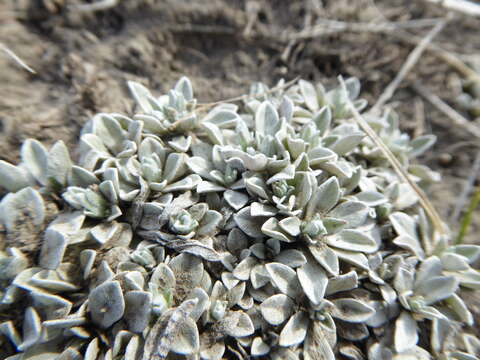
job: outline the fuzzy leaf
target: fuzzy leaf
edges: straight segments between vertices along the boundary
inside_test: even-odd
[[[279,345],[281,346],[288,347],[300,344],[303,342],[306,336],[309,322],[307,315],[303,312],[298,312],[290,318],[290,319],[281,331],[279,339]]]

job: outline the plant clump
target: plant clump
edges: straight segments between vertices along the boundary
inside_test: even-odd
[[[0,160],[0,184],[7,192],[0,204],[0,221],[8,238],[23,221],[29,221],[34,235],[41,239],[34,258],[14,246],[0,248],[0,347],[8,360],[33,359],[202,359],[207,360],[259,358],[278,359],[477,359],[480,354],[480,341],[473,335],[473,317],[460,293],[480,288],[480,274],[471,266],[480,258],[480,246],[454,245],[448,235],[439,235],[409,184],[400,181],[381,149],[362,131],[352,115],[353,107],[360,112],[368,105],[360,96],[360,82],[352,77],[331,90],[302,80],[288,87],[282,82],[273,89],[255,83],[239,107],[232,102],[198,107],[189,79],[183,77],[167,95],[156,97],[140,83],[128,83],[137,105],[136,114],[98,113],[84,126],[80,137],[77,161],[73,161],[64,142],[56,142],[49,150],[33,138],[24,142],[18,166]],[[364,113],[364,119],[400,162],[413,181],[423,187],[438,179],[438,174],[412,161],[435,143],[431,134],[412,139],[399,130],[399,119],[393,111],[385,109],[379,114]],[[52,222],[46,224],[45,203],[54,202],[60,209]]]

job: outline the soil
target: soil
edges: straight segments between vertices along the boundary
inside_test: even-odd
[[[82,125],[96,112],[131,113],[133,104],[127,93],[126,80],[140,81],[158,94],[167,91],[182,74],[191,77],[199,102],[216,101],[245,93],[252,82],[261,81],[273,86],[281,77],[290,80],[296,77],[333,84],[338,75],[359,77],[363,86],[363,95],[372,105],[400,69],[413,47],[387,32],[360,31],[352,29],[291,42],[287,36],[299,32],[319,18],[355,23],[416,20],[445,17],[446,10],[421,0],[326,0],[322,1],[286,0],[208,0],[124,0],[106,11],[80,12],[75,6],[85,4],[88,0],[1,0],[0,5],[0,41],[35,70],[36,74],[30,73],[0,51],[0,159],[17,163],[21,143],[28,138],[33,137],[49,145],[61,138],[74,149]],[[395,93],[390,103],[400,115],[402,128],[410,134],[433,133],[439,137],[435,147],[419,160],[442,174],[443,179],[428,192],[440,213],[447,222],[470,173],[480,142],[471,133],[452,125],[451,120],[417,94],[411,85],[418,82],[452,106],[470,121],[480,126],[480,120],[462,110],[454,100],[462,93],[465,79],[448,65],[430,52],[426,51]],[[433,41],[439,46],[466,61],[480,61],[480,19],[466,15],[457,14]],[[466,241],[479,243],[480,215],[478,209]],[[404,30],[421,37],[426,35],[431,26]],[[454,232],[459,227],[456,221],[449,223]],[[312,4],[321,4],[323,8],[316,9]]]

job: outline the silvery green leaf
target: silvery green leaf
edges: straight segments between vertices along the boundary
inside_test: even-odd
[[[352,251],[357,251],[367,253],[372,253],[378,250],[378,245],[373,237],[372,237],[367,233],[356,230],[351,230],[347,229],[340,232],[334,235],[326,237],[327,242],[330,246],[341,249]]]
[[[191,145],[192,141],[192,137],[190,136],[187,137],[183,136],[179,136],[177,137],[176,137],[170,141],[168,141],[168,145],[173,148],[176,152],[184,153],[188,151]]]
[[[184,76],[179,79],[174,88],[174,90],[181,94],[187,102],[193,99],[193,90],[192,85],[190,81],[187,77]]]
[[[269,323],[274,326],[279,325],[286,321],[293,313],[295,305],[291,298],[283,294],[276,294],[263,301],[260,306],[260,310],[264,319]]]
[[[339,337],[349,341],[360,341],[364,340],[369,337],[370,333],[365,323],[355,323],[347,322],[337,319],[336,322],[336,326]]]
[[[457,294],[453,294],[453,295],[446,299],[445,300],[446,305],[451,309],[462,322],[470,326],[472,326],[474,322],[474,319],[472,314],[463,300]]]
[[[405,352],[413,348],[417,344],[418,340],[418,330],[416,322],[408,312],[403,311],[397,319],[395,323],[395,331],[394,340],[395,350],[400,353]]]
[[[340,299],[331,300],[335,307],[332,309],[332,316],[341,320],[348,322],[357,323],[361,323],[367,321],[370,317],[374,315],[375,311],[372,307],[358,300],[351,298],[344,298]]]
[[[279,226],[281,230],[294,237],[299,235],[300,233],[300,229],[301,221],[296,217],[288,217],[278,222],[278,226]]]
[[[328,282],[328,278],[321,266],[315,262],[311,261],[306,263],[297,269],[297,273],[298,279],[303,289],[303,291],[308,298],[314,305],[318,305],[323,300],[327,286]]]
[[[314,166],[337,160],[338,156],[335,152],[329,149],[324,147],[318,146],[308,151],[307,156],[308,154],[309,164],[310,166]]]
[[[368,215],[369,211],[368,206],[363,203],[354,201],[346,201],[336,206],[333,210],[330,211],[328,215],[332,217],[347,221],[348,227],[353,228],[363,225]]]
[[[249,279],[252,270],[258,263],[258,262],[254,257],[250,256],[248,256],[239,263],[235,268],[233,272],[233,274],[237,279],[245,281]]]
[[[80,253],[80,263],[82,267],[83,271],[83,280],[87,279],[90,274],[93,267],[96,255],[96,250],[86,249]]]
[[[361,142],[366,135],[362,132],[354,132],[349,134],[342,137],[332,145],[329,148],[339,155],[342,156],[350,152],[356,148]]]
[[[178,332],[174,338],[171,346],[170,351],[183,355],[189,355],[194,353],[198,351],[200,347],[200,339],[197,326],[194,320],[189,317],[186,317],[179,326]]]
[[[429,149],[436,141],[436,136],[434,135],[425,135],[418,137],[411,141],[409,145],[410,147],[410,156],[415,157],[420,155]]]
[[[33,291],[31,295],[33,306],[42,316],[42,320],[50,320],[63,318],[67,316],[70,312],[73,306],[71,302],[59,296],[50,294],[42,291]]]
[[[247,203],[249,199],[248,195],[247,195],[242,192],[231,190],[226,190],[224,193],[224,198],[230,206],[236,210],[239,210],[244,207]]]
[[[168,265],[175,275],[175,277],[177,280],[177,287],[182,286],[185,288],[189,288],[193,289],[199,285],[202,279],[204,266],[202,260],[198,257],[185,253],[176,256],[170,261]],[[180,279],[185,283],[179,284]]]
[[[160,263],[154,270],[150,280],[150,284],[158,288],[159,292],[165,293],[169,291],[174,288],[175,288],[176,282],[175,276],[172,270],[164,263]]]
[[[429,278],[422,282],[417,285],[415,289],[415,294],[423,296],[427,305],[432,304],[447,298],[454,294],[458,288],[459,284],[458,280],[452,276],[439,276],[437,277]]]
[[[179,253],[185,253],[197,256],[205,260],[213,262],[220,261],[222,260],[222,255],[217,252],[210,246],[199,241],[195,240],[183,240],[177,239],[165,245]]]
[[[446,253],[442,255],[441,259],[442,267],[447,271],[461,271],[468,270],[470,267],[468,259],[463,256],[453,253]]]
[[[326,246],[320,246],[312,245],[308,248],[315,259],[329,274],[334,275],[339,275],[339,263],[337,254],[333,250]]]
[[[406,214],[401,212],[395,212],[390,215],[389,218],[395,230],[399,236],[393,242],[398,246],[405,248],[411,251],[416,255],[423,259],[424,253],[419,240],[415,222],[413,218]]]
[[[325,135],[326,133],[330,128],[332,117],[332,112],[329,106],[324,106],[317,112],[313,118],[314,123],[316,124],[317,128],[320,133],[321,136]]]
[[[268,283],[270,282],[270,277],[267,271],[266,270],[264,265],[255,265],[255,267],[251,270],[250,277],[250,282],[254,289],[258,289],[264,286]]]
[[[273,105],[269,101],[264,101],[255,112],[255,129],[257,134],[264,135],[272,135],[276,133],[280,128],[280,120],[277,112]]]
[[[210,112],[203,118],[203,123],[207,122],[211,123],[215,125],[219,128],[231,128],[236,126],[240,118],[236,112],[230,110],[220,109],[215,109]]]
[[[0,219],[8,232],[14,231],[17,221],[21,220],[24,221],[31,221],[34,226],[39,227],[43,224],[45,217],[44,202],[42,196],[37,191],[30,187],[26,187],[14,193],[9,193],[4,197],[0,203]]]
[[[441,260],[436,256],[432,256],[422,261],[422,262],[415,276],[415,284],[417,285],[422,283],[427,280],[441,275],[443,270]]]
[[[270,276],[272,283],[283,293],[293,298],[302,295],[302,290],[301,285],[298,279],[297,275],[294,270],[284,264],[271,262],[273,263],[266,264],[265,267]]]
[[[107,328],[111,326],[123,316],[125,308],[125,304],[121,288],[118,281],[109,281],[100,285],[91,291],[89,295],[89,308],[91,313],[92,321],[103,328]]]
[[[21,150],[21,154],[22,162],[33,176],[36,180],[42,184],[46,184],[46,179],[48,164],[48,152],[42,144],[36,140],[32,139],[27,139],[22,146]]]
[[[304,99],[306,105],[310,110],[314,111],[318,110],[319,106],[319,104],[316,90],[314,86],[309,82],[306,81],[302,79],[300,79],[298,83],[300,91]]]
[[[91,185],[96,184],[100,182],[96,176],[91,172],[79,166],[73,165],[71,168],[71,172],[69,175],[68,184],[71,186],[86,188]]]
[[[369,266],[368,259],[364,254],[340,249],[335,249],[333,250],[339,259],[343,261],[368,271],[369,270]]]
[[[325,292],[326,296],[334,294],[338,292],[346,291],[354,289],[358,287],[358,276],[356,271],[351,271],[345,274],[339,275],[329,279]]]
[[[308,317],[306,313],[302,312],[298,312],[292,316],[282,330],[280,334],[279,341],[280,346],[288,347],[300,344],[303,342],[306,336],[309,323]]]
[[[270,351],[270,346],[264,342],[261,338],[262,337],[255,337],[252,342],[251,349],[251,355],[255,357],[267,355]]]
[[[222,186],[209,181],[200,181],[197,186],[196,191],[197,189],[197,193],[201,194],[213,192],[221,192],[226,190],[226,188]]]
[[[68,244],[68,240],[66,236],[58,231],[51,228],[48,228],[45,233],[39,259],[39,265],[46,269],[55,270],[59,266],[62,261],[66,248]]]
[[[125,313],[124,318],[127,323],[128,329],[133,332],[141,333],[147,326],[149,322],[150,318],[151,309],[152,301],[152,295],[150,292],[142,291],[130,291],[125,294]]]
[[[186,171],[186,155],[179,153],[172,153],[167,157],[164,169],[164,180],[170,183],[176,180],[183,175]]]
[[[46,176],[48,180],[53,181],[57,184],[63,187],[67,185],[67,181],[68,177],[72,164],[69,153],[68,149],[63,141],[57,141],[50,150],[48,154],[48,164],[46,172]]]
[[[300,139],[296,139],[289,137],[286,140],[288,150],[293,159],[296,159],[300,157],[305,151],[306,146],[306,142],[304,140]]]
[[[127,81],[128,87],[133,97],[144,113],[150,113],[154,110],[151,104],[148,100],[148,97],[151,97],[151,93],[146,87],[139,83],[132,81]]]
[[[30,186],[32,182],[29,175],[27,171],[20,167],[10,164],[4,160],[0,160],[0,186],[4,188],[10,192],[15,192],[21,189]]]
[[[336,177],[332,177],[324,182],[317,188],[309,202],[307,206],[306,213],[306,219],[311,218],[315,214],[319,212],[322,213],[326,213],[336,205],[341,195],[340,188],[338,181]]]
[[[20,351],[24,351],[26,350],[35,344],[40,340],[42,326],[40,317],[33,307],[28,307],[25,312],[25,316],[23,322],[23,340],[21,344],[16,347]]]
[[[389,319],[389,310],[388,306],[385,302],[373,300],[368,302],[368,305],[372,307],[375,311],[374,315],[368,319],[368,320],[364,323],[370,327],[377,328],[385,324],[386,324]]]
[[[400,267],[397,272],[395,277],[393,286],[396,289],[399,294],[402,294],[413,290],[414,282],[414,275],[413,271],[410,271],[402,267]]]
[[[265,217],[255,217],[251,216],[250,211],[250,207],[248,206],[242,209],[234,215],[234,220],[237,226],[246,234],[251,237],[255,238],[259,238],[264,236],[262,231],[262,227],[265,221]]]
[[[468,260],[470,264],[476,262],[480,257],[480,246],[476,245],[468,244],[460,244],[462,245],[458,245],[452,246],[446,249],[446,252],[450,252],[463,256],[468,259]]]
[[[264,234],[275,239],[285,242],[292,242],[294,241],[290,235],[288,233],[286,234],[281,231],[283,230],[280,226],[279,222],[275,217],[271,217],[262,225],[261,230]],[[295,230],[293,229],[289,229],[293,231]]]
[[[294,178],[295,174],[295,168],[293,164],[289,164],[279,172],[277,173],[273,176],[269,178],[266,182],[267,185],[273,184],[275,182],[285,180],[290,180]]]
[[[470,270],[452,273],[460,282],[461,286],[464,287],[476,290],[480,289],[480,272],[474,269],[470,269]]]
[[[245,180],[245,186],[249,193],[259,196],[260,198],[267,199],[269,198],[267,185],[266,184],[262,179],[256,176],[251,176]]]
[[[243,232],[237,228],[233,228],[229,233],[227,238],[227,242],[226,244],[227,248],[231,253],[235,254],[244,249],[248,247],[248,241],[247,237],[244,232]]]
[[[307,260],[305,256],[301,251],[294,249],[288,249],[280,252],[274,259],[275,262],[278,262],[288,266],[292,268],[296,268],[301,266],[307,263]]]
[[[350,179],[352,177],[354,169],[350,163],[346,161],[342,160],[335,161],[328,161],[319,165],[320,168],[337,177],[342,180]]]
[[[216,211],[212,210],[208,210],[205,215],[202,219],[197,230],[197,234],[200,236],[211,235],[218,227],[223,218],[222,214]]]
[[[355,195],[355,198],[359,201],[364,203],[371,207],[377,206],[385,203],[389,200],[382,194],[378,192],[374,191],[363,191]]]
[[[330,316],[327,314],[325,321],[315,321],[311,322],[304,345],[304,360],[335,360],[335,356],[332,348],[336,346],[336,329],[335,324]]]
[[[240,338],[252,335],[255,330],[251,319],[248,314],[247,314],[242,311],[229,311],[228,313],[222,321],[225,325],[225,333],[230,336],[237,338]]]
[[[201,124],[208,137],[212,144],[219,145],[223,145],[224,143],[224,138],[222,132],[217,125],[208,122],[204,122]]]
[[[346,227],[348,223],[346,220],[334,218],[332,217],[324,217],[322,220],[324,226],[328,234],[332,234],[336,233],[340,231]]]

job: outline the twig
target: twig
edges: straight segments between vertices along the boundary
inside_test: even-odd
[[[473,16],[480,16],[480,5],[470,1],[464,0],[424,0],[424,1],[440,5],[445,8],[456,11]]]
[[[418,83],[413,84],[413,88],[417,93],[423,97],[444,114],[450,118],[453,124],[466,130],[470,134],[476,137],[476,138],[480,138],[480,128],[473,123],[469,121],[464,117],[443,101],[436,95],[431,92],[426,88]]]
[[[116,6],[118,4],[118,0],[100,0],[100,1],[90,4],[86,4],[76,5],[71,7],[70,10],[74,11],[83,12],[93,12],[106,10]]]
[[[458,72],[468,79],[473,80],[480,82],[480,75],[474,70],[467,65],[457,56],[443,49],[437,45],[431,43],[427,45],[427,49],[434,55],[441,59]],[[404,42],[414,45],[418,45],[422,40],[422,38],[399,29],[396,31],[391,31],[383,32]]]
[[[472,169],[466,182],[461,194],[456,202],[456,205],[449,219],[451,224],[455,224],[458,220],[469,195],[471,191],[474,186],[476,178],[480,173],[480,151],[478,151],[472,166]]]
[[[36,71],[29,66],[19,57],[12,51],[4,45],[5,44],[0,43],[0,49],[2,50],[15,61],[15,62],[28,71],[34,74],[36,74]]]
[[[445,226],[438,213],[426,195],[410,177],[396,157],[360,114],[351,101],[348,99],[348,106],[354,118],[362,129],[371,139],[374,143],[382,152],[388,160],[399,177],[412,188],[419,198],[420,203],[431,220],[437,234],[441,236],[446,235],[447,231]],[[346,84],[341,76],[339,80],[345,92],[346,90]]]
[[[465,236],[471,224],[472,220],[473,213],[480,203],[480,187],[477,187],[476,190],[473,195],[468,208],[467,211],[462,219],[460,230],[455,243],[458,244],[462,244]]]
[[[398,22],[369,23],[355,22],[348,22],[326,19],[319,20],[317,24],[311,27],[305,29],[299,32],[285,34],[286,40],[296,40],[314,38],[320,36],[344,31],[365,32],[377,32],[394,31],[400,29],[427,27],[435,25],[442,19],[437,18],[433,19],[423,19]]]
[[[408,73],[413,67],[417,62],[426,47],[439,32],[443,29],[447,22],[447,20],[442,20],[437,23],[433,28],[427,35],[416,47],[409,55],[407,59],[398,73],[394,79],[387,87],[381,95],[373,107],[371,111],[375,112],[385,104],[393,95],[395,91]]]
[[[424,133],[425,125],[425,114],[424,103],[421,98],[416,98],[414,103],[415,119],[415,126],[413,134],[414,138],[415,137],[422,135]]]

